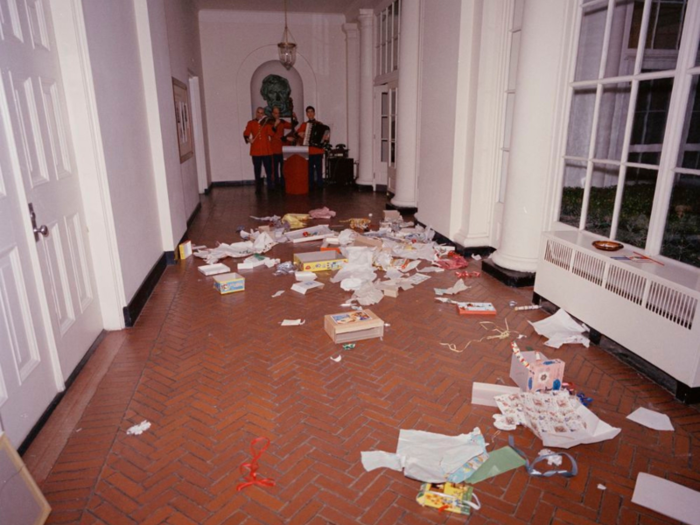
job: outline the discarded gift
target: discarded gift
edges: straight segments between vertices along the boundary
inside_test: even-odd
[[[324,318],[324,328],[327,333],[335,343],[343,343],[373,338],[379,338],[383,337],[384,331],[384,321],[377,317],[374,313],[369,310],[359,310],[361,311],[346,312],[337,314],[327,315]]]
[[[561,359],[548,359],[543,355],[538,352],[531,351],[521,352],[514,340],[511,344],[513,354],[511,360],[510,377],[519,386],[521,390],[527,392],[553,390],[560,390],[562,386],[565,364]]]
[[[306,294],[308,291],[316,289],[322,289],[324,286],[323,282],[315,281],[303,281],[295,283],[291,286],[291,290],[292,290],[301,294]]]
[[[318,271],[338,270],[349,260],[335,251],[319,251],[317,252],[307,252],[294,254],[294,261],[303,271],[320,272]]]
[[[220,294],[225,294],[242,291],[245,289],[245,279],[240,274],[233,272],[224,274],[214,276],[214,288],[218,290]]]
[[[476,315],[489,316],[495,316],[497,312],[493,304],[484,302],[474,303],[468,302],[470,303],[461,303],[457,304],[457,310],[459,315],[464,316],[472,316]]]

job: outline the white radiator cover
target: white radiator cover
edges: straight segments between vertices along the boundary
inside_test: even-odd
[[[662,265],[651,262],[644,263],[614,260],[610,257],[633,255],[632,249],[627,247],[617,252],[603,252],[592,247],[592,242],[601,238],[588,233],[576,231],[544,232],[535,283],[535,292],[601,333],[620,344],[689,387],[700,387],[700,271],[672,261]]]

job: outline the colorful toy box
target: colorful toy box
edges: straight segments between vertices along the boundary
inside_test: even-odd
[[[456,484],[447,482],[439,484],[423,483],[416,499],[421,506],[433,507],[442,511],[446,511],[460,514],[469,515],[472,508],[479,508],[479,504],[472,503],[473,493],[473,487],[464,483]]]
[[[310,271],[315,272],[333,270],[339,270],[348,261],[343,255],[334,251],[319,251],[315,252],[307,252],[294,254],[294,263],[303,271]]]
[[[551,390],[560,390],[562,385],[564,373],[565,363],[559,359],[549,359],[541,353],[533,351],[529,351],[521,352],[514,341],[512,345],[514,348],[511,363],[510,376],[523,392],[533,392]]]
[[[361,310],[329,315],[324,316],[324,328],[328,335],[332,338],[335,343],[343,343],[373,338],[383,337],[384,329],[384,322],[369,310]]]
[[[220,294],[225,294],[242,291],[245,289],[245,279],[240,274],[233,272],[224,274],[213,276],[214,282],[214,287],[218,290]]]

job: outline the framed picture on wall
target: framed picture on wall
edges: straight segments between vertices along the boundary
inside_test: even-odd
[[[172,79],[173,87],[177,134],[180,158],[180,162],[183,163],[194,155],[193,148],[193,141],[191,117],[190,104],[188,94],[188,89],[186,84],[174,78]]]

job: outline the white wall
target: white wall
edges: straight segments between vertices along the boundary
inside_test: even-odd
[[[189,76],[199,76],[201,85],[201,56],[200,51],[199,28],[194,0],[180,0],[176,2],[169,0],[160,0],[164,1],[171,70],[171,76],[188,85]],[[197,183],[196,158],[192,157],[179,166],[182,191],[184,201],[185,221],[189,218],[199,203],[199,195]],[[171,132],[175,135],[174,127]]]
[[[91,0],[83,2],[90,59],[94,81],[100,130],[103,138],[105,160],[126,299],[129,302],[145,277],[163,252],[147,128],[145,98],[143,89],[133,4],[129,2],[115,2],[108,0]]]
[[[284,13],[203,10],[199,15],[210,161],[212,181],[236,181],[253,179],[249,150],[242,137],[246,122],[252,118],[251,109],[250,79],[256,68],[264,62],[277,59],[277,44],[281,38],[284,27]],[[346,17],[341,15],[289,13],[288,25],[298,46],[296,69],[304,81],[304,105],[315,105],[318,119],[332,128],[331,143],[347,143],[346,86],[346,60],[345,35],[341,29]],[[300,120],[302,115],[295,100],[295,109]]]

